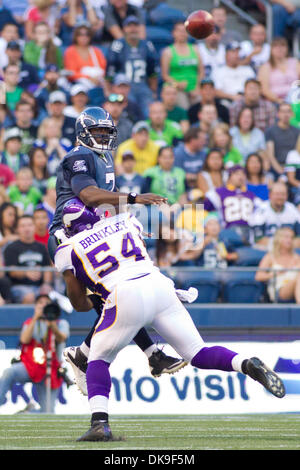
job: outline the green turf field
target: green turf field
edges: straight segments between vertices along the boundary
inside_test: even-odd
[[[83,434],[89,427],[90,420],[89,416],[77,415],[42,415],[25,414],[21,415],[0,415],[0,450],[104,450],[190,450],[300,450],[300,414],[232,415],[163,416],[115,416],[111,418],[111,426],[113,433],[117,436],[122,436],[126,440],[104,443],[76,442],[77,438]]]

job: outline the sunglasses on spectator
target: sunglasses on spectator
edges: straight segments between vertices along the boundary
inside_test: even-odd
[[[117,102],[119,103],[123,103],[124,101],[124,96],[120,94],[113,94],[109,95],[108,101],[113,103]]]

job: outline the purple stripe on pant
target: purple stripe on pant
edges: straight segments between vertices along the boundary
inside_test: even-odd
[[[219,346],[214,346],[212,347],[204,347],[192,358],[191,365],[200,369],[213,369],[227,371],[233,371],[232,364],[231,364],[233,357],[238,354],[226,348]]]

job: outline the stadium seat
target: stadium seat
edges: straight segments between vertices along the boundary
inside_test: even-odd
[[[175,8],[171,7],[166,3],[161,3],[155,8],[151,10],[147,16],[146,20],[148,25],[160,26],[169,31],[172,31],[174,24],[178,22],[185,21],[186,17],[182,11]]]
[[[227,278],[223,277],[223,298],[224,302],[233,303],[259,303],[264,295],[264,291],[265,287],[263,283],[255,280],[255,271],[247,272],[243,272],[226,270],[226,277]]]
[[[183,289],[187,289],[190,287],[195,287],[198,291],[198,297],[196,301],[198,303],[217,303],[221,290],[221,284],[218,278],[218,274],[211,271],[198,271],[191,271],[179,272],[176,277],[176,285]]]
[[[146,36],[148,40],[152,42],[155,48],[158,55],[160,55],[161,51],[166,47],[173,43],[173,39],[172,35],[169,31],[162,27],[156,26],[148,26],[150,25],[146,26]]]
[[[236,264],[234,265],[247,267],[248,266],[258,266],[260,262],[266,253],[266,251],[257,249],[250,247],[239,247],[234,250],[238,255],[238,260],[234,263]]]

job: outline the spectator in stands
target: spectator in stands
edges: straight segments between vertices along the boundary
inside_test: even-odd
[[[273,37],[285,37],[287,27],[292,28],[294,31],[298,29],[300,25],[300,6],[298,0],[271,0],[272,8],[273,33]]]
[[[207,192],[203,208],[209,212],[218,212],[220,215],[222,229],[229,229],[233,230],[238,234],[245,244],[249,244],[250,238],[250,222],[253,216],[255,204],[255,195],[246,188],[246,175],[245,170],[242,166],[236,165],[228,169],[228,180],[226,185]]]
[[[245,163],[245,168],[247,180],[247,186],[248,190],[252,191],[258,198],[264,201],[269,200],[269,182],[264,169],[264,162],[260,154],[256,153],[250,153]]]
[[[105,86],[104,78],[106,71],[107,62],[103,53],[99,48],[92,45],[92,32],[90,28],[84,25],[75,28],[73,38],[73,44],[67,47],[64,53],[64,68],[70,72],[68,78],[72,83],[75,82],[80,83],[85,86],[88,91],[94,88],[101,89]]]
[[[136,162],[133,152],[127,150],[123,152],[122,157],[122,168],[121,173],[116,179],[116,185],[120,192],[124,192],[128,193],[133,192],[140,194],[144,183],[144,178],[134,170]]]
[[[174,24],[173,33],[174,42],[162,51],[161,58],[161,73],[163,81],[174,84],[178,91],[178,105],[187,110],[196,100],[197,96],[197,85],[204,76],[205,73],[201,57],[199,52],[197,46],[188,42],[188,34],[183,22]]]
[[[224,242],[220,238],[221,229],[221,225],[217,214],[212,212],[207,215],[204,219],[204,228],[205,234],[203,246],[201,252],[197,261],[197,265],[212,269],[217,268],[227,268],[228,264],[233,262],[237,260],[238,254],[233,251],[229,251],[226,247]]]
[[[224,123],[220,123],[213,128],[210,139],[209,146],[211,148],[218,148],[222,151],[223,155],[223,161],[225,168],[235,165],[243,165],[244,161],[243,157],[241,153],[238,149],[234,147],[232,141],[232,137],[230,133],[230,129],[228,125]]]
[[[47,211],[45,209],[36,207],[33,213],[33,220],[35,228],[35,229],[34,237],[35,241],[42,243],[47,249],[48,244],[49,234],[48,226],[49,228],[49,220]]]
[[[266,99],[275,103],[278,104],[282,103],[287,97],[291,87],[300,77],[300,63],[298,59],[294,57],[289,57],[289,52],[288,41],[284,38],[274,38],[271,44],[270,60],[262,65],[259,69],[257,76],[262,85],[262,93]]]
[[[179,204],[183,207],[179,211],[174,213],[175,222],[175,226],[179,233],[181,233],[187,236],[192,234],[194,249],[199,251],[199,244],[201,245],[203,241],[203,236],[204,218],[206,213],[203,209],[204,195],[197,187],[192,189],[188,190],[183,194],[179,200]],[[196,254],[195,258],[197,258]]]
[[[36,209],[41,208],[47,211],[49,223],[48,228],[51,225],[55,211],[56,207],[56,177],[52,176],[54,177],[50,177],[47,181],[47,186],[46,191],[42,198],[41,203],[37,204]]]
[[[20,43],[17,41],[11,41],[7,43],[6,53],[9,64],[17,64],[20,68],[20,80],[18,84],[22,89],[27,90],[34,90],[38,86],[40,79],[39,81],[38,71],[37,67],[25,62],[23,58],[23,55]]]
[[[270,57],[270,44],[266,40],[266,27],[262,24],[254,24],[250,29],[249,35],[249,39],[242,41],[241,44],[240,56],[241,60],[240,63],[243,65],[248,65],[252,66],[255,72],[257,73],[260,66],[268,61]]]
[[[175,162],[175,166],[183,169],[186,174],[186,185],[188,189],[196,188],[197,184],[197,177],[202,169],[207,153],[205,145],[206,141],[206,134],[197,128],[190,128],[184,135],[183,140],[174,150]]]
[[[146,39],[146,30],[145,26],[144,15],[142,9],[132,4],[126,0],[111,0],[103,7],[104,19],[104,30],[103,39],[104,43],[110,43],[114,40],[120,39],[124,37],[124,32],[123,28],[125,19],[133,16],[137,17],[141,26],[140,38]]]
[[[209,79],[214,70],[219,67],[225,65],[226,61],[226,54],[225,45],[221,41],[221,31],[219,27],[215,24],[214,32],[202,41],[198,42],[198,48],[203,64],[205,72],[205,78]]]
[[[171,146],[160,147],[158,154],[158,164],[144,172],[145,181],[142,190],[143,193],[151,192],[155,194],[160,194],[168,199],[169,204],[174,204],[179,201],[180,196],[185,192],[185,173],[183,169],[175,166],[174,163],[175,159],[173,149]]]
[[[139,121],[143,120],[143,114],[141,110],[137,103],[129,97],[131,86],[131,82],[124,73],[119,73],[115,75],[115,76],[111,85],[111,92],[115,94],[124,96],[124,106],[123,113],[127,115],[129,120],[134,124]]]
[[[243,158],[244,163],[249,153],[255,152],[259,153],[263,156],[265,161],[267,159],[266,150],[266,144],[264,132],[258,128],[255,127],[254,118],[254,114],[252,108],[244,107],[241,111],[237,119],[237,125],[230,129],[230,133],[232,137],[232,144],[241,154]],[[266,169],[267,165],[267,161],[264,166]]]
[[[189,108],[188,113],[190,123],[193,124],[197,123],[199,119],[198,114],[202,107],[207,104],[211,104],[215,106],[217,111],[217,119],[222,122],[229,124],[229,112],[227,107],[222,104],[218,98],[216,98],[216,91],[214,83],[211,79],[202,79],[199,85],[199,90],[200,102],[196,103]]]
[[[82,111],[88,106],[89,98],[88,94],[84,86],[83,86],[79,84],[74,84],[70,90],[71,104],[64,109],[64,114],[67,116],[77,119],[77,118]]]
[[[177,231],[171,223],[171,225],[167,224],[168,225],[160,227],[159,233],[158,237],[156,241],[155,254],[154,261],[157,266],[162,269],[168,267],[179,265],[186,264],[185,261],[190,261],[189,257],[187,252],[190,246],[190,241],[185,239],[181,234],[179,235]],[[193,250],[192,255],[196,256],[197,253]]]
[[[96,11],[93,4],[90,0],[68,0],[63,6],[60,13],[61,17],[61,25],[60,36],[63,42],[63,44],[69,46],[72,41],[72,33],[74,29],[83,24],[84,24],[90,28],[93,36],[93,38],[98,37],[101,35],[104,24],[104,15],[99,16]]]
[[[149,107],[149,117],[148,122],[150,129],[150,139],[157,143],[157,145],[162,146],[176,145],[183,138],[183,134],[181,129],[179,125],[175,122],[167,119],[167,113],[164,106],[162,102],[157,101],[152,103]]]
[[[25,36],[27,40],[31,40],[35,39],[35,26],[42,22],[46,24],[52,37],[56,36],[59,32],[60,27],[59,8],[57,2],[54,0],[33,0],[32,5],[25,14],[25,23],[24,21]]]
[[[218,6],[213,8],[212,7],[211,13],[213,17],[214,23],[216,25],[220,28],[221,34],[221,40],[223,44],[228,45],[226,44],[233,42],[231,41],[236,41],[240,42],[242,41],[242,37],[240,33],[232,29],[227,30],[229,29],[226,28],[227,24],[227,13],[226,8],[221,5]]]
[[[1,2],[0,9],[0,31],[2,31],[5,25],[9,24],[13,24],[17,26],[16,22],[10,10],[9,9],[4,7]]]
[[[229,105],[233,102],[240,99],[243,93],[246,80],[255,77],[255,71],[248,65],[240,65],[240,43],[236,42],[233,42],[226,45],[226,64],[213,71],[211,77],[215,84],[216,90],[216,96],[226,101]]]
[[[2,163],[0,163],[0,187],[6,189],[12,184],[14,184],[15,180],[15,174],[11,168],[7,165]],[[1,154],[0,156],[0,162],[1,160]]]
[[[74,146],[76,141],[75,132],[75,127],[76,119],[68,116],[64,116],[64,111],[67,103],[66,95],[60,91],[56,91],[51,93],[49,97],[49,101],[47,105],[47,109],[49,116],[54,118],[57,122],[61,130],[61,134],[62,138],[68,139]]]
[[[255,211],[251,220],[251,226],[253,230],[254,238],[255,243],[260,247],[271,248],[274,234],[277,229],[284,226],[288,226],[293,229],[297,237],[297,244],[299,245],[298,237],[300,232],[299,227],[300,217],[299,212],[295,205],[288,201],[288,190],[286,184],[282,182],[277,182],[272,185],[269,194],[269,199],[260,204]]]
[[[12,41],[19,41],[20,39],[18,28],[16,24],[14,23],[6,22],[1,29],[0,36],[0,69],[2,69],[8,64],[7,47],[8,43]],[[2,14],[1,9],[0,11],[0,17]]]
[[[213,104],[203,104],[200,109],[198,113],[198,122],[193,125],[192,127],[196,128],[203,132],[206,136],[206,144],[208,144],[210,136],[213,130],[219,122],[218,121],[217,107]]]
[[[8,244],[18,239],[18,235],[16,230],[18,218],[18,214],[16,206],[10,202],[5,202],[0,205],[0,258],[2,261],[3,252]]]
[[[273,246],[271,250],[264,256],[259,265],[259,269],[256,273],[255,280],[268,284],[268,291],[269,297],[272,302],[293,302],[300,303],[300,256],[295,250],[295,233],[290,227],[281,227],[275,232]]]
[[[16,174],[16,182],[8,188],[8,195],[10,200],[18,209],[19,215],[25,214],[32,214],[35,207],[40,201],[42,197],[42,194],[37,188],[33,186],[33,175],[31,169],[28,167],[22,167]]]
[[[129,150],[134,155],[135,161],[134,171],[140,175],[142,175],[147,169],[157,165],[157,158],[159,147],[154,141],[150,139],[150,128],[148,123],[144,121],[139,121],[133,126],[131,138],[125,141],[117,148],[115,161],[117,173],[122,173],[121,163],[122,165],[122,155]]]
[[[36,98],[40,107],[41,107],[45,110],[48,109],[46,105],[49,99],[50,94],[55,91],[60,91],[67,95],[66,89],[59,84],[60,72],[58,66],[55,64],[47,64],[43,80],[40,83],[37,89],[35,90],[34,95]]]
[[[270,101],[265,99],[262,94],[261,84],[256,78],[246,79],[243,97],[239,100],[234,102],[230,107],[230,126],[232,127],[236,125],[238,116],[240,112],[244,107],[248,107],[252,109],[254,114],[254,120],[255,126],[265,132],[265,130],[274,125],[276,120],[276,106]]]
[[[148,109],[149,105],[157,97],[158,87],[158,83],[159,63],[156,51],[152,43],[142,38],[142,27],[140,19],[135,16],[129,16],[124,22],[123,28],[124,30],[124,37],[114,41],[108,51],[107,64],[107,82],[113,82],[115,76],[120,73],[125,74],[130,81],[130,90],[127,97],[137,103],[144,119],[148,117]]]
[[[27,154],[23,154],[21,151],[22,143],[22,134],[20,130],[16,127],[5,130],[3,138],[4,145],[4,149],[0,156],[0,162],[6,165],[16,174],[21,167],[28,166],[29,163]]]
[[[173,85],[166,82],[162,85],[161,95],[161,99],[164,105],[167,112],[167,119],[177,122],[181,127],[183,134],[189,129],[190,125],[188,118],[187,111],[183,108],[177,105],[178,97],[178,92],[177,88]]]
[[[43,22],[39,22],[33,26],[33,34],[31,39],[25,43],[24,52],[24,61],[38,68],[40,78],[43,78],[47,64],[56,64],[60,71],[63,67],[63,55],[60,47],[56,46],[51,36],[51,31],[47,23]]]
[[[284,174],[284,169],[288,152],[295,149],[297,146],[299,138],[300,129],[297,128],[290,125],[290,120],[292,116],[292,109],[290,104],[286,103],[281,103],[277,111],[278,122],[266,130],[265,137],[266,139],[268,156],[271,168],[270,169],[274,175],[274,179],[277,179]]]
[[[34,122],[34,110],[32,106],[27,102],[22,100],[17,103],[14,113],[15,119],[11,127],[15,127],[18,128],[22,135],[22,142],[21,153],[27,154],[37,136],[37,126]]]
[[[46,295],[41,295],[34,299],[34,311],[32,317],[27,319],[23,324],[20,336],[21,354],[20,361],[13,364],[7,369],[3,373],[0,379],[0,406],[6,403],[6,394],[16,383],[23,384],[28,382],[34,384],[37,394],[40,407],[39,411],[43,413],[50,412],[55,413],[55,403],[63,378],[58,376],[58,370],[61,365],[62,351],[65,345],[70,332],[69,324],[65,319],[59,318],[56,320],[47,320],[44,315],[44,308],[51,303],[51,299]],[[47,374],[47,355],[49,348],[50,338],[54,337],[54,342],[55,346],[52,352],[51,371],[51,387],[49,409],[48,404],[46,378]],[[36,358],[36,350],[41,353],[38,361]],[[30,407],[27,406],[24,411],[30,411]]]
[[[220,187],[223,187],[225,183],[225,179],[223,158],[223,154],[221,150],[217,148],[209,148],[208,152],[203,165],[202,170],[198,175],[197,180],[197,187],[202,191],[204,195],[210,191],[215,190]]]
[[[28,215],[23,215],[18,219],[17,230],[19,239],[9,244],[4,251],[4,258],[5,266],[22,267],[27,267],[26,271],[22,270],[13,270],[9,271],[8,275],[13,284],[11,291],[13,302],[30,304],[34,303],[36,296],[43,292],[49,293],[52,289],[51,283],[52,281],[52,273],[48,271],[33,270],[32,268],[41,267],[45,268],[50,266],[50,260],[46,247],[40,243],[34,240],[34,236],[35,228],[32,216]]]
[[[16,107],[16,104],[20,101],[23,90],[19,85],[20,79],[20,66],[16,64],[8,64],[3,70],[3,80],[6,92],[6,104],[11,111],[14,111]]]
[[[44,195],[46,191],[47,186],[50,175],[48,171],[48,156],[45,149],[41,147],[35,147],[35,146],[30,149],[28,156],[29,156],[29,166],[32,171],[33,175],[33,185]]]
[[[42,120],[47,117],[47,113],[46,110],[40,107],[34,95],[30,92],[26,90],[24,90],[21,96],[21,100],[31,105],[33,110],[33,124],[37,126],[41,124]]]
[[[53,117],[46,117],[42,122],[38,130],[38,139],[35,143],[35,145],[44,148],[46,152],[48,158],[47,167],[49,174],[52,176],[56,174],[57,168],[61,161],[67,153],[72,147],[72,142],[68,139],[62,137],[62,131],[59,122]]]
[[[25,13],[28,8],[28,0],[18,0],[13,2],[10,0],[3,0],[2,3],[5,8],[7,8],[12,15],[13,19],[20,30],[21,31],[23,31],[23,27],[24,23]],[[1,13],[1,17],[3,15],[2,11]]]
[[[132,133],[132,129],[133,125],[127,118],[126,114],[123,114],[124,104],[124,99],[123,95],[110,94],[103,105],[104,109],[109,112],[117,128],[118,133],[117,140],[117,144],[120,145],[131,137]]]

